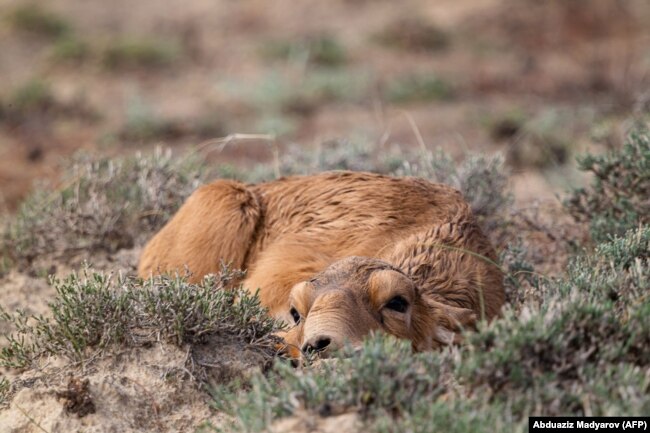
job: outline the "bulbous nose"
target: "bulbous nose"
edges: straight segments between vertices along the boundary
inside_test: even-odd
[[[303,346],[302,349],[303,352],[310,352],[310,353],[323,351],[330,346],[332,339],[327,336],[316,336],[307,341]]]

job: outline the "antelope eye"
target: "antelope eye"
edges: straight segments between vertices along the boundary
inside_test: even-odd
[[[299,313],[293,306],[290,311],[290,313],[294,320],[295,324],[297,324],[300,322],[300,318],[301,318]]]
[[[409,304],[405,298],[401,296],[396,296],[389,300],[383,307],[397,312],[402,313],[406,312],[408,308]]]

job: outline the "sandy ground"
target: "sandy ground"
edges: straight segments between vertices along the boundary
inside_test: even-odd
[[[179,347],[167,344],[121,349],[99,356],[89,355],[85,365],[71,364],[65,359],[54,357],[43,359],[37,367],[24,371],[4,369],[0,373],[14,382],[9,404],[0,408],[0,432],[135,432],[150,431],[173,432],[190,432],[207,423],[216,426],[226,425],[228,419],[223,415],[210,409],[210,396],[207,387],[220,384],[239,376],[252,374],[261,363],[259,353],[233,342],[213,339],[204,345],[191,347]],[[55,296],[54,289],[41,278],[35,278],[14,272],[0,280],[0,305],[8,312],[20,308],[31,314],[48,314],[47,303]],[[82,393],[75,391],[70,398],[60,395],[67,389],[71,381],[88,381],[87,390]],[[74,406],[73,402],[83,394],[92,405],[92,410],[87,414],[83,405]],[[0,322],[0,334],[10,332],[8,324]],[[74,408],[70,410],[66,407],[72,404]]]

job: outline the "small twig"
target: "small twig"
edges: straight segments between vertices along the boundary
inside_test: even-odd
[[[231,143],[235,141],[254,141],[258,140],[270,142],[276,142],[277,138],[274,134],[256,134],[234,133],[227,136],[215,139],[208,140],[197,145],[193,150],[193,152],[199,152],[210,146],[218,145],[217,151],[221,152]]]
[[[512,213],[517,216],[523,220],[528,226],[538,231],[543,233],[552,241],[556,241],[557,239],[547,228],[535,222],[521,211],[516,211]]]
[[[427,148],[421,133],[416,123],[410,113],[402,109],[401,112],[406,118],[409,123],[419,145],[422,151],[422,152],[426,152]]]
[[[552,280],[551,278],[545,275],[538,272],[533,271],[529,271],[521,270],[510,274],[506,274],[508,275],[506,276],[515,277],[518,275],[523,274],[531,275],[544,280],[551,282]]]
[[[17,404],[13,403],[16,407],[27,419],[41,430],[46,433],[50,433],[49,431],[44,428],[32,417],[22,408]]]

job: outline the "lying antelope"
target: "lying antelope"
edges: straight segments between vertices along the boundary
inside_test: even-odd
[[[413,177],[399,178],[359,172],[330,172],[309,176],[289,177],[254,185],[227,180],[218,180],[195,191],[166,225],[145,247],[138,270],[142,278],[158,273],[191,271],[191,280],[198,281],[207,274],[218,272],[222,260],[248,272],[242,287],[258,294],[271,315],[294,325],[283,335],[290,354],[295,357],[302,351],[330,352],[346,343],[357,344],[371,331],[380,330],[412,341],[414,349],[422,351],[453,342],[461,328],[473,326],[478,318],[490,319],[498,313],[504,301],[503,277],[493,248],[474,220],[469,206],[457,190]]]

